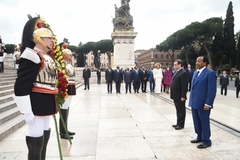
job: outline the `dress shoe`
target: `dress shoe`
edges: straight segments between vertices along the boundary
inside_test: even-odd
[[[178,126],[176,125],[172,125],[172,127],[176,128]]]
[[[68,139],[68,138],[67,134],[60,134],[61,139]],[[69,138],[72,139],[73,139],[73,137],[69,135]]]
[[[192,143],[199,143],[203,141],[201,140],[195,139],[190,141]]]
[[[211,147],[211,144],[201,144],[197,146],[197,148],[202,149],[209,147]]]
[[[85,90],[86,90],[86,88],[82,89]]]
[[[71,135],[75,135],[75,132],[72,132],[68,131],[68,133],[71,137]]]
[[[184,128],[184,127],[177,126],[176,128],[175,126],[175,130],[180,130]]]

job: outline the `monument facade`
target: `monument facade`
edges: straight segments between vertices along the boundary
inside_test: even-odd
[[[117,66],[124,69],[128,67],[131,68],[135,66],[134,59],[134,40],[137,34],[134,30],[133,23],[133,18],[131,14],[130,13],[130,8],[129,4],[130,0],[121,0],[121,6],[117,7],[115,3],[115,18],[113,18],[113,26],[114,28],[111,36],[112,38],[114,49],[114,62],[112,66],[114,69]]]

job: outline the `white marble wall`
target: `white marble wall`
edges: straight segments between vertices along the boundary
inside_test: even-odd
[[[118,66],[121,68],[127,68],[127,67],[131,68],[135,66],[134,59],[134,38],[136,37],[137,33],[133,31],[115,31],[112,33],[112,37],[114,46],[114,64],[113,69],[115,69],[117,65]]]

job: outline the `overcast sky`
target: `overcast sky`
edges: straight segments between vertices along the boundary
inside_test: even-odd
[[[48,0],[0,0],[0,34],[4,43],[9,44],[17,44],[21,42],[22,31],[24,26],[28,19],[26,14],[30,14],[33,16],[39,14],[50,24],[53,31],[56,35],[59,43],[63,41],[63,37],[69,39],[70,45],[78,45],[80,41],[84,44],[90,41],[96,42],[103,39],[111,39],[111,34],[113,30],[112,18],[115,17],[114,12],[114,3],[119,7],[121,5],[120,0]],[[134,31],[138,33],[135,39],[135,50],[140,49],[149,49],[154,47],[163,41],[169,36],[176,31],[183,28],[191,23],[196,21],[201,22],[212,17],[219,17],[226,18],[226,11],[230,1],[226,0],[146,0],[130,0],[130,12],[133,17],[133,21]],[[240,0],[232,0],[235,22],[235,33],[240,31]]]

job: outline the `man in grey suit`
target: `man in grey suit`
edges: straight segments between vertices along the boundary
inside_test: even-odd
[[[105,72],[105,78],[107,85],[107,89],[108,93],[112,93],[112,87],[113,75],[113,71],[110,65],[109,65],[107,70]]]
[[[88,89],[88,91],[90,87],[89,86],[89,80],[91,76],[91,71],[86,64],[84,70],[83,68],[83,72],[82,76],[84,80],[84,86],[85,86],[84,90]]]
[[[227,87],[229,84],[229,79],[227,73],[226,75],[226,71],[223,71],[222,75],[220,77],[220,83],[221,91],[221,95],[223,95],[223,91],[224,89],[224,94],[226,97],[227,93]]]
[[[206,67],[208,62],[207,57],[201,56],[197,58],[196,63],[196,67],[198,70],[194,72],[192,83],[191,91],[189,101],[189,106],[191,107],[195,133],[197,134],[197,138],[193,140],[189,141],[192,143],[199,143],[201,142],[202,143],[196,147],[200,149],[205,148],[206,148],[211,146],[211,142],[210,138],[211,134],[210,127],[210,114],[211,110],[213,107],[214,100],[216,95],[216,85],[217,87],[216,80],[216,75],[214,71]]]
[[[172,82],[170,88],[170,98],[174,100],[174,102],[176,110],[177,120],[177,124],[171,126],[173,127],[177,130],[183,129],[185,124],[186,108],[185,103],[187,98],[186,96],[188,89],[188,76],[185,70],[182,68],[183,64],[182,60],[178,59],[174,61],[174,67],[176,71],[174,75],[173,74]]]

